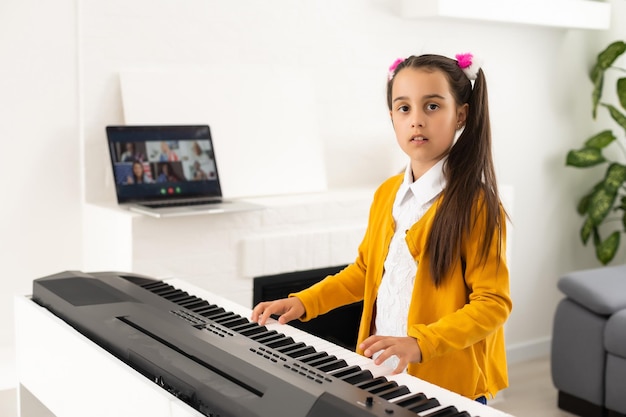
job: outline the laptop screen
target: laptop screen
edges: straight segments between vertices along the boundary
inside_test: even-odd
[[[205,198],[222,196],[209,126],[203,125],[155,126],[107,126],[106,130],[115,184],[119,203],[140,202],[201,197]]]

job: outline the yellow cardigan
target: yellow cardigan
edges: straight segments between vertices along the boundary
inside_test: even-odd
[[[482,396],[494,396],[498,390],[508,387],[508,380],[503,325],[512,309],[509,287],[509,276],[505,256],[506,229],[503,223],[502,241],[494,234],[486,263],[480,261],[480,244],[485,228],[484,213],[477,217],[469,234],[462,242],[462,257],[465,261],[465,271],[460,259],[455,263],[439,288],[435,288],[429,273],[429,259],[423,252],[438,204],[439,200],[406,233],[406,240],[410,251],[418,265],[408,317],[408,335],[416,339],[422,353],[422,362],[409,364],[407,373],[472,399]],[[355,262],[337,274],[328,277],[304,291],[293,294],[303,302],[307,313],[300,320],[307,321],[340,306],[363,300],[364,306],[359,329],[357,345],[370,335],[377,293],[383,274],[383,265],[394,230],[392,208],[396,193],[403,179],[402,174],[388,179],[377,190],[370,210],[368,226]]]

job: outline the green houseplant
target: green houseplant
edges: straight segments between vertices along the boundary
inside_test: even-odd
[[[626,86],[626,77],[618,78],[616,84],[617,99],[619,107],[607,101],[604,86],[605,72],[616,71],[626,74],[626,69],[614,66],[615,61],[626,52],[626,43],[622,41],[615,41],[598,54],[597,60],[590,74],[593,85],[592,100],[592,117],[596,119],[598,109],[605,109],[620,129],[618,136],[610,129],[601,131],[586,140],[582,148],[568,151],[565,165],[580,168],[586,168],[603,164],[607,165],[604,175],[580,200],[577,206],[577,211],[584,219],[580,234],[582,242],[586,245],[591,237],[595,248],[596,257],[604,266],[613,259],[619,247],[621,234],[626,234],[626,166],[624,162],[620,163],[620,155],[626,160]],[[606,154],[610,145],[617,150],[612,157]]]

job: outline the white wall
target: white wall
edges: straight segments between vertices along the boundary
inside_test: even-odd
[[[0,5],[0,137],[2,148],[0,215],[0,266],[2,270],[0,281],[0,388],[7,377],[11,375],[4,364],[14,340],[12,294],[31,293],[32,279],[55,271],[81,268],[81,198],[79,160],[76,48],[75,4],[74,0],[61,0],[53,2],[26,0],[3,0]]]
[[[554,308],[561,296],[554,286],[560,274],[570,270],[597,265],[591,249],[582,247],[578,239],[579,219],[574,210],[580,188],[592,183],[582,174],[564,166],[565,152],[597,129],[590,124],[588,67],[604,34],[597,32],[474,22],[427,21],[399,18],[395,1],[381,0],[256,1],[172,0],[66,0],[52,4],[33,0],[5,0],[0,7],[0,51],[4,57],[0,81],[0,131],[10,155],[31,155],[29,159],[13,156],[2,166],[5,177],[19,179],[5,185],[19,196],[0,205],[4,278],[1,282],[0,344],[12,344],[10,294],[29,291],[32,278],[66,269],[81,268],[81,203],[114,201],[103,126],[124,122],[118,73],[123,70],[211,66],[212,62],[246,68],[250,63],[297,67],[313,74],[317,100],[317,129],[324,147],[329,188],[376,185],[402,165],[385,107],[384,90],[387,67],[396,57],[429,52],[447,54],[470,51],[482,55],[489,88],[496,164],[500,182],[514,188],[511,276],[514,308],[507,330],[510,349],[532,347],[545,351],[550,335]],[[276,109],[276,123],[299,108],[296,93],[293,100]],[[252,91],[234,111],[250,111],[255,99]],[[24,170],[24,160],[41,171]],[[33,209],[48,196],[54,201]],[[613,0],[616,14],[623,5]]]

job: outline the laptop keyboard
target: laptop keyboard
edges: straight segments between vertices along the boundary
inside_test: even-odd
[[[144,206],[151,208],[178,207],[193,206],[200,205],[219,204],[224,202],[220,200],[191,200],[187,201],[181,200],[183,201],[171,201],[163,202],[147,203],[143,203]]]

